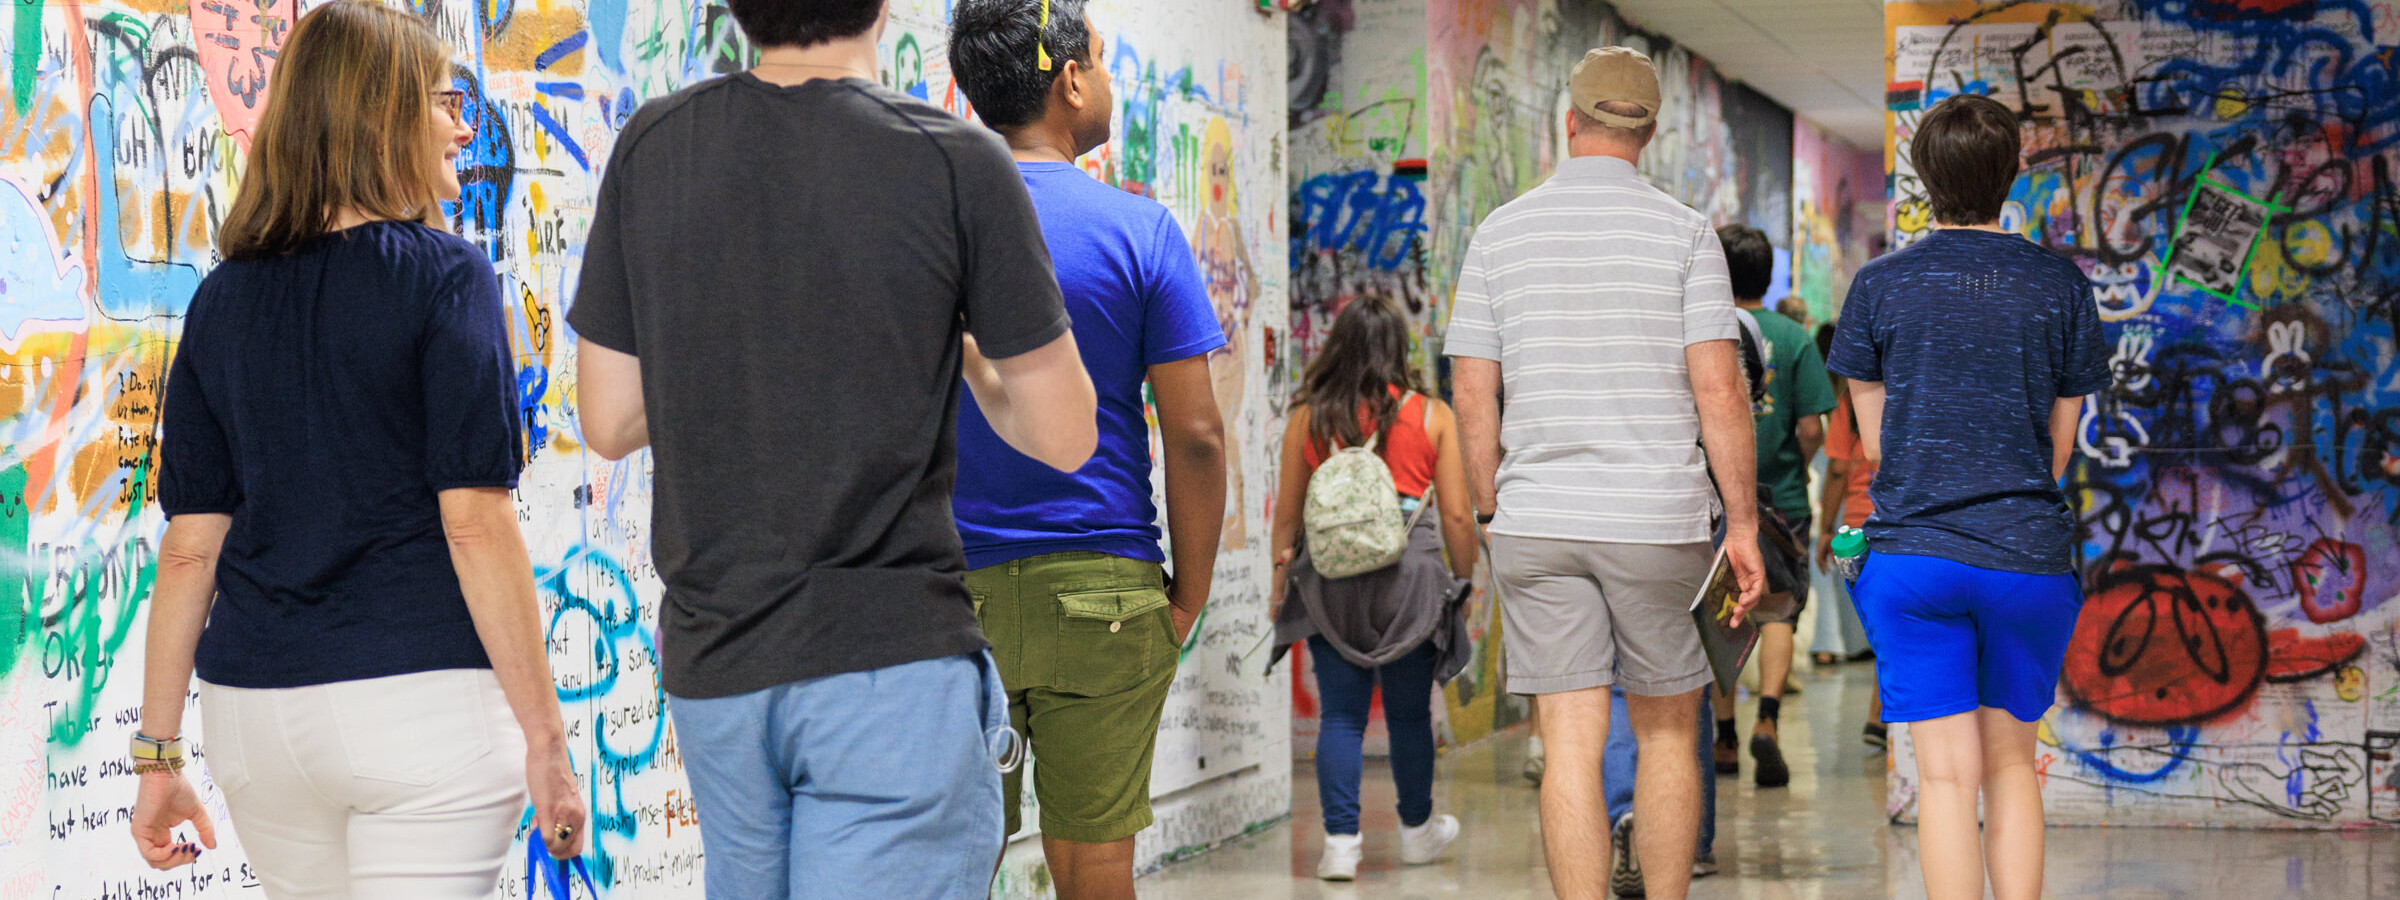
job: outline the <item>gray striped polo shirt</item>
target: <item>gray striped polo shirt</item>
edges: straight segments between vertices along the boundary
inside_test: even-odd
[[[1495,533],[1520,537],[1650,544],[1707,541],[1717,500],[1699,443],[1699,421],[1684,354],[1687,344],[1738,339],[1739,327],[1723,252],[1708,219],[1641,180],[1632,164],[1611,156],[1566,158],[1548,181],[1495,211],[1482,222],[1465,253],[1444,345],[1446,355],[1499,361],[1505,400]]]

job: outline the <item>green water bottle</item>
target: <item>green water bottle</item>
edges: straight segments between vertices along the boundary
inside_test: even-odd
[[[1863,531],[1856,528],[1844,527],[1839,529],[1831,541],[1830,547],[1833,555],[1835,568],[1848,585],[1855,585],[1868,554],[1868,541]]]

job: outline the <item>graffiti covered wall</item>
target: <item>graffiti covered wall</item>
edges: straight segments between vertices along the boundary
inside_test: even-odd
[[[213,264],[212,229],[230,203],[276,49],[307,4],[288,0],[16,2],[0,44],[0,398],[0,899],[256,896],[234,834],[199,867],[153,874],[131,852],[124,828],[134,789],[122,749],[138,718],[144,613],[163,521],[153,499],[159,391],[192,290]],[[562,323],[601,171],[615,134],[642,101],[747,64],[752,55],[722,5],[644,0],[412,1],[458,53],[455,77],[478,135],[461,160],[467,193],[450,211],[454,229],[488,250],[502,279],[534,456],[518,494],[574,752],[593,810],[591,866],[610,897],[697,897],[701,856],[695,814],[654,670],[658,581],[648,544],[650,481],[645,456],[611,464],[583,451],[572,414],[572,336]],[[1086,163],[1097,176],[1167,202],[1192,236],[1234,345],[1217,367],[1240,466],[1215,599],[1177,679],[1159,760],[1160,825],[1145,835],[1145,861],[1200,848],[1281,813],[1288,803],[1283,694],[1256,673],[1265,626],[1263,546],[1275,411],[1266,401],[1266,320],[1251,311],[1284,306],[1281,21],[1231,4],[1166,15],[1106,0],[1094,4],[1120,101],[1118,138]],[[897,4],[882,47],[886,83],[964,114],[944,65],[942,0]],[[200,770],[203,795],[223,825],[222,801]],[[186,718],[200,754],[208,728]]]
[[[1856,148],[1804,119],[1796,121],[1793,142],[1793,195],[1792,293],[1803,299],[1812,322],[1832,322],[1836,317],[1855,271],[1886,245],[1886,179],[1881,151]]]
[[[1334,315],[1352,299],[1375,294],[1396,301],[1422,323],[1433,306],[1426,292],[1426,218],[1425,0],[1326,0],[1291,16],[1289,25],[1294,67],[1290,73],[1291,192],[1293,284],[1290,335],[1285,357],[1296,377],[1298,362],[1313,357]]]
[[[2088,405],[2069,479],[2080,517],[2080,563],[2087,594],[2053,712],[2042,722],[2039,764],[2051,818],[2062,822],[2293,826],[2400,824],[2400,458],[2400,10],[2358,0],[2146,0],[2089,4],[1889,4],[1891,140],[1902,147],[1923,109],[1954,92],[1988,93],[2022,115],[2027,160],[2002,224],[2077,262],[2093,280],[2113,357],[2114,382]],[[1923,190],[1903,155],[1894,153],[1894,243],[1904,244],[1932,227]],[[1913,815],[1913,764],[1895,752],[1893,812]]]

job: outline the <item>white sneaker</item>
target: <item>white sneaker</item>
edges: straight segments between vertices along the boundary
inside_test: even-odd
[[[1421,825],[1413,827],[1403,826],[1401,830],[1401,854],[1404,864],[1417,865],[1433,862],[1459,836],[1460,824],[1454,816],[1445,814],[1434,817]]]
[[[1349,835],[1327,835],[1318,869],[1318,878],[1329,881],[1354,881],[1363,855],[1363,835],[1353,834]]]

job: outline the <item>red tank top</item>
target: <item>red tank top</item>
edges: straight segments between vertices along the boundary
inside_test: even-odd
[[[1397,491],[1405,496],[1423,498],[1430,488],[1437,459],[1437,452],[1427,430],[1427,398],[1420,394],[1409,396],[1397,413],[1390,429],[1376,450],[1392,473]],[[1304,462],[1312,475],[1329,453],[1317,442],[1312,440],[1304,452]],[[1358,413],[1361,430],[1370,432],[1374,424],[1367,409],[1362,406]],[[1392,391],[1397,396],[1402,390],[1393,386]]]

